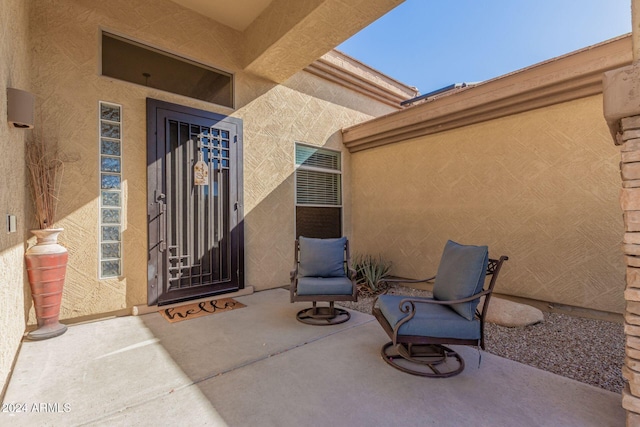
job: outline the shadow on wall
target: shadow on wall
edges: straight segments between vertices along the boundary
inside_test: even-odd
[[[357,153],[351,156],[353,183],[352,211],[354,251],[380,253],[395,264],[392,273],[406,277],[427,277],[435,272],[444,243],[450,239],[466,244],[487,244],[492,255],[506,254],[511,258],[495,291],[505,294],[618,313],[623,311],[624,267],[620,246],[623,227],[618,199],[619,187],[619,151],[612,143],[602,115],[602,98],[594,96]]]

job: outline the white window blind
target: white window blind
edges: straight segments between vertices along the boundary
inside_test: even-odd
[[[340,152],[316,148],[298,144],[296,147],[296,165],[310,167],[326,169],[337,171],[341,171]]]
[[[312,205],[325,205],[336,206],[341,205],[340,182],[340,175],[338,174],[305,170],[298,170],[297,175],[297,198],[296,202],[299,204]]]
[[[342,202],[341,197],[341,161],[340,152],[296,144],[296,151],[295,155],[297,168],[296,173],[296,204],[301,205],[334,206],[341,206]]]

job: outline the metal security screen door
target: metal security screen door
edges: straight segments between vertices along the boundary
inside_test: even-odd
[[[242,169],[242,120],[155,100],[147,99],[148,140],[147,152],[148,158],[147,183],[149,253],[148,266],[148,305],[165,304],[235,291],[243,287]]]

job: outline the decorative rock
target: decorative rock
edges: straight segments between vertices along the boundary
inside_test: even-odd
[[[637,360],[630,357],[626,357],[625,360],[625,366],[632,370],[636,372],[640,372],[640,361]]]
[[[640,138],[640,129],[632,129],[630,130],[625,130],[623,133],[623,140],[626,141]]]
[[[489,308],[486,317],[486,321],[502,326],[511,327],[519,327],[536,324],[544,321],[544,316],[541,310],[531,306],[514,302],[504,299],[492,297],[490,301]]]
[[[629,152],[621,152],[621,159],[622,163],[625,163],[640,162],[640,151],[631,151]]]
[[[626,231],[640,231],[640,211],[627,211],[623,213],[624,222],[625,220]]]
[[[632,116],[630,117],[626,117],[621,119],[621,124],[624,129],[640,129],[640,116]]]
[[[638,326],[639,324],[640,326],[640,316],[631,313],[627,311],[624,316],[625,321],[629,324]]]
[[[624,292],[625,299],[628,301],[635,301],[640,302],[640,289],[627,287],[627,288]],[[640,336],[640,332],[635,335]]]
[[[623,244],[622,249],[625,254],[629,255],[640,256],[640,245],[630,244]]]
[[[634,151],[635,151],[640,149],[640,139],[632,139],[624,142],[621,149],[623,152]]]
[[[628,383],[635,383],[636,388],[637,386],[637,378],[635,378],[637,372],[635,372],[625,365],[624,364],[621,368],[622,376],[630,382]]]
[[[640,391],[637,389],[639,389],[637,381],[637,372],[635,372],[626,366],[623,366],[621,370],[622,372],[623,378],[627,379],[628,381],[628,385],[632,394],[636,395],[637,391]]]
[[[640,244],[640,233],[636,232],[627,232],[626,234],[625,232],[623,239],[623,243],[628,244]]]
[[[640,360],[640,350],[634,349],[630,347],[626,346],[625,349],[625,353],[628,357],[633,359]]]
[[[627,180],[627,181],[640,179],[640,163],[636,162],[631,163],[622,163],[621,168],[621,172],[622,180]]]
[[[622,396],[623,394],[622,404],[623,408],[633,412],[640,413],[640,399],[632,395],[630,391],[628,384],[623,391]]]
[[[636,315],[640,316],[640,302],[632,301],[627,301],[626,308],[627,313],[635,314]]]
[[[640,425],[640,414],[639,414],[632,412],[628,412],[627,415],[627,420],[626,424],[628,427]]]
[[[625,322],[624,329],[625,334],[635,336],[640,336],[640,327],[638,326],[627,324]]]
[[[627,266],[626,270],[627,288],[627,289],[632,288],[640,288],[640,268],[636,268]]]
[[[636,188],[622,188],[620,194],[620,202],[621,206],[624,211],[633,211],[640,210],[640,189]]]

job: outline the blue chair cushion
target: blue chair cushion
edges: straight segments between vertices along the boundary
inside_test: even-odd
[[[351,295],[353,292],[353,283],[346,277],[298,277],[297,291],[298,295]]]
[[[344,261],[345,263],[344,255],[346,241],[346,237],[330,239],[326,239],[306,238],[301,236],[299,239],[299,249],[300,253],[298,271],[298,275],[305,277],[346,277]]]
[[[488,262],[488,246],[461,245],[449,240],[445,246],[434,283],[433,293],[434,299],[447,301],[466,298],[478,293],[483,289]],[[451,308],[468,320],[473,320],[479,299],[470,302],[451,305]]]
[[[444,305],[420,303],[415,303],[416,313],[414,317],[399,328],[399,335],[410,335],[428,337],[466,339],[480,339],[481,335],[480,328],[480,319],[467,320],[449,307]],[[408,297],[400,295],[381,295],[378,300],[378,305],[382,313],[393,329],[402,318],[407,317],[408,313],[402,313],[399,307],[400,301]],[[419,298],[426,300],[430,298]]]

